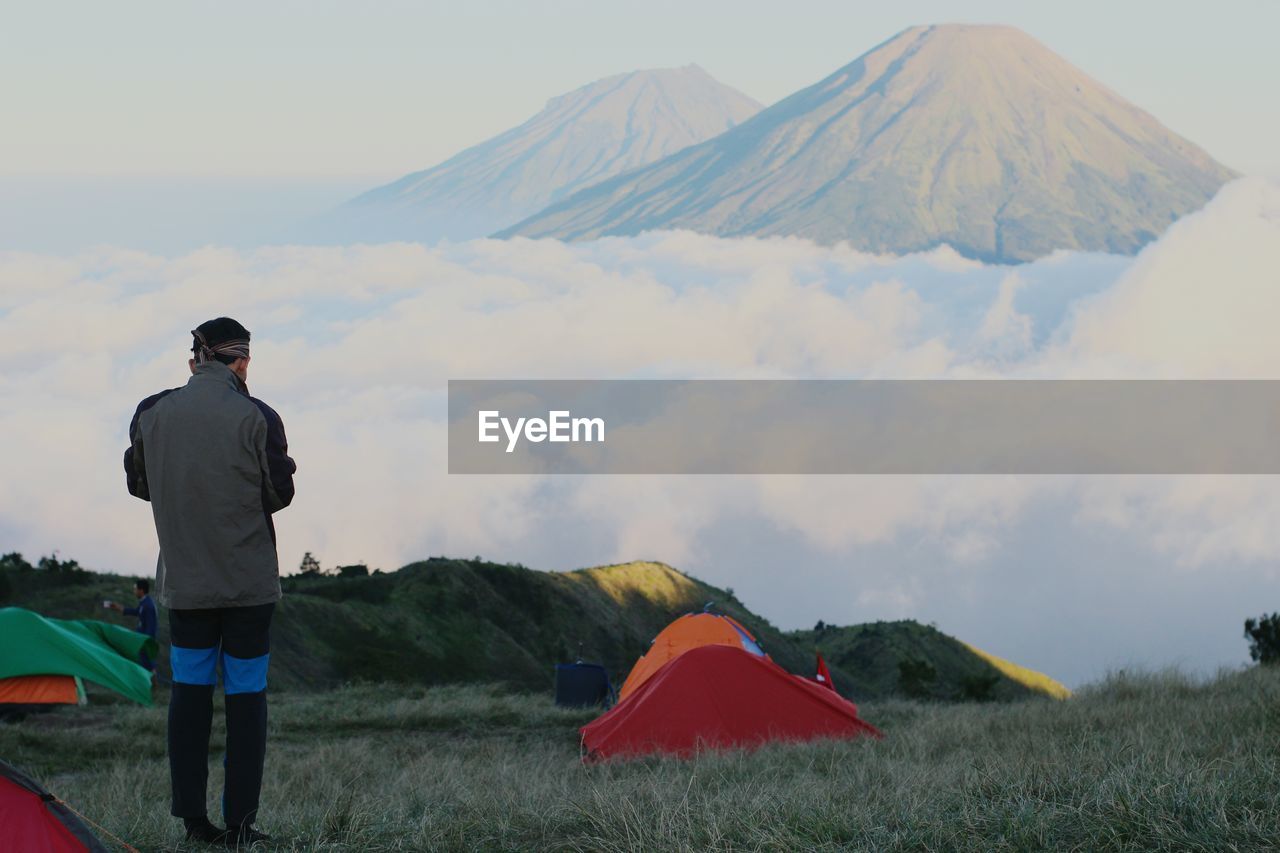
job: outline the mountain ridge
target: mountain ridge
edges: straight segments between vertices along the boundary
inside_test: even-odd
[[[949,244],[965,255],[986,261],[1026,261],[1060,248],[1132,253],[1155,237],[1174,219],[1200,206],[1235,173],[1020,30],[1005,26],[951,24],[908,28],[809,87],[802,89],[716,137],[583,190],[496,234],[571,240],[628,235],[656,229],[685,229],[724,236],[798,236],[829,244],[843,241],[865,251],[903,253]]]
[[[1055,694],[1043,686],[1053,681],[1003,673],[959,641],[915,623],[876,623],[810,632],[780,630],[737,600],[730,591],[716,588],[659,562],[633,562],[558,572],[535,571],[522,566],[436,557],[387,573],[307,576],[293,575],[281,579],[286,594],[277,608],[272,630],[272,683],[279,689],[309,690],[352,681],[432,683],[501,682],[525,691],[550,689],[554,664],[582,658],[603,663],[618,686],[657,633],[679,615],[711,606],[747,625],[775,661],[793,673],[813,675],[816,649],[826,654],[837,689],[858,701],[904,694],[920,698],[1005,700]],[[19,606],[62,618],[103,618],[101,600],[126,596],[134,578],[83,571],[57,572],[22,567],[9,556],[0,561],[0,606]],[[868,630],[878,644],[855,654],[849,651]],[[912,667],[922,663],[933,668],[935,679],[919,681]],[[167,619],[161,618],[161,665],[167,660]]]

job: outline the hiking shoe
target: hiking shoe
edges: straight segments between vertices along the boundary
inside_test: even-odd
[[[249,825],[229,828],[225,835],[225,845],[230,848],[247,848],[259,843],[266,843],[272,841],[271,836],[260,831]]]
[[[186,829],[186,840],[211,844],[223,844],[229,832],[211,823],[207,817],[198,819],[188,819],[184,821]]]

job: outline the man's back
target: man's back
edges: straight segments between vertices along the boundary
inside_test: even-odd
[[[255,605],[279,600],[280,592],[274,532],[269,513],[288,505],[293,496],[293,462],[288,458],[282,422],[272,409],[248,396],[233,371],[217,360],[198,365],[186,386],[152,396],[140,404],[130,429],[132,445],[126,459],[131,493],[151,501],[160,545],[156,593],[166,607],[189,609]]]
[[[270,653],[270,624],[280,589],[272,514],[292,502],[294,466],[279,416],[265,404],[249,396],[246,384],[250,360],[250,332],[231,317],[218,317],[192,330],[191,378],[185,386],[148,397],[139,404],[129,428],[131,444],[123,456],[129,493],[151,502],[160,546],[156,592],[160,602],[168,607],[172,685],[166,736],[171,786],[171,814],[183,820],[188,840],[245,848],[270,838],[253,826],[257,816],[267,742],[267,677]],[[225,829],[212,824],[207,813],[208,762],[215,690],[220,681],[225,695],[226,737],[222,807]],[[141,581],[134,592],[148,589]]]

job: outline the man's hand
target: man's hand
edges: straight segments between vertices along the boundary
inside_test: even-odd
[[[114,601],[110,601],[109,604],[110,609],[118,612],[122,612],[124,608],[120,603]]]

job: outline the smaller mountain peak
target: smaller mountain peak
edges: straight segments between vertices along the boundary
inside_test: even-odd
[[[713,79],[709,73],[699,65],[695,63],[689,63],[681,66],[661,67],[657,68],[639,69],[632,72],[626,76],[639,77],[672,78],[698,78]]]

